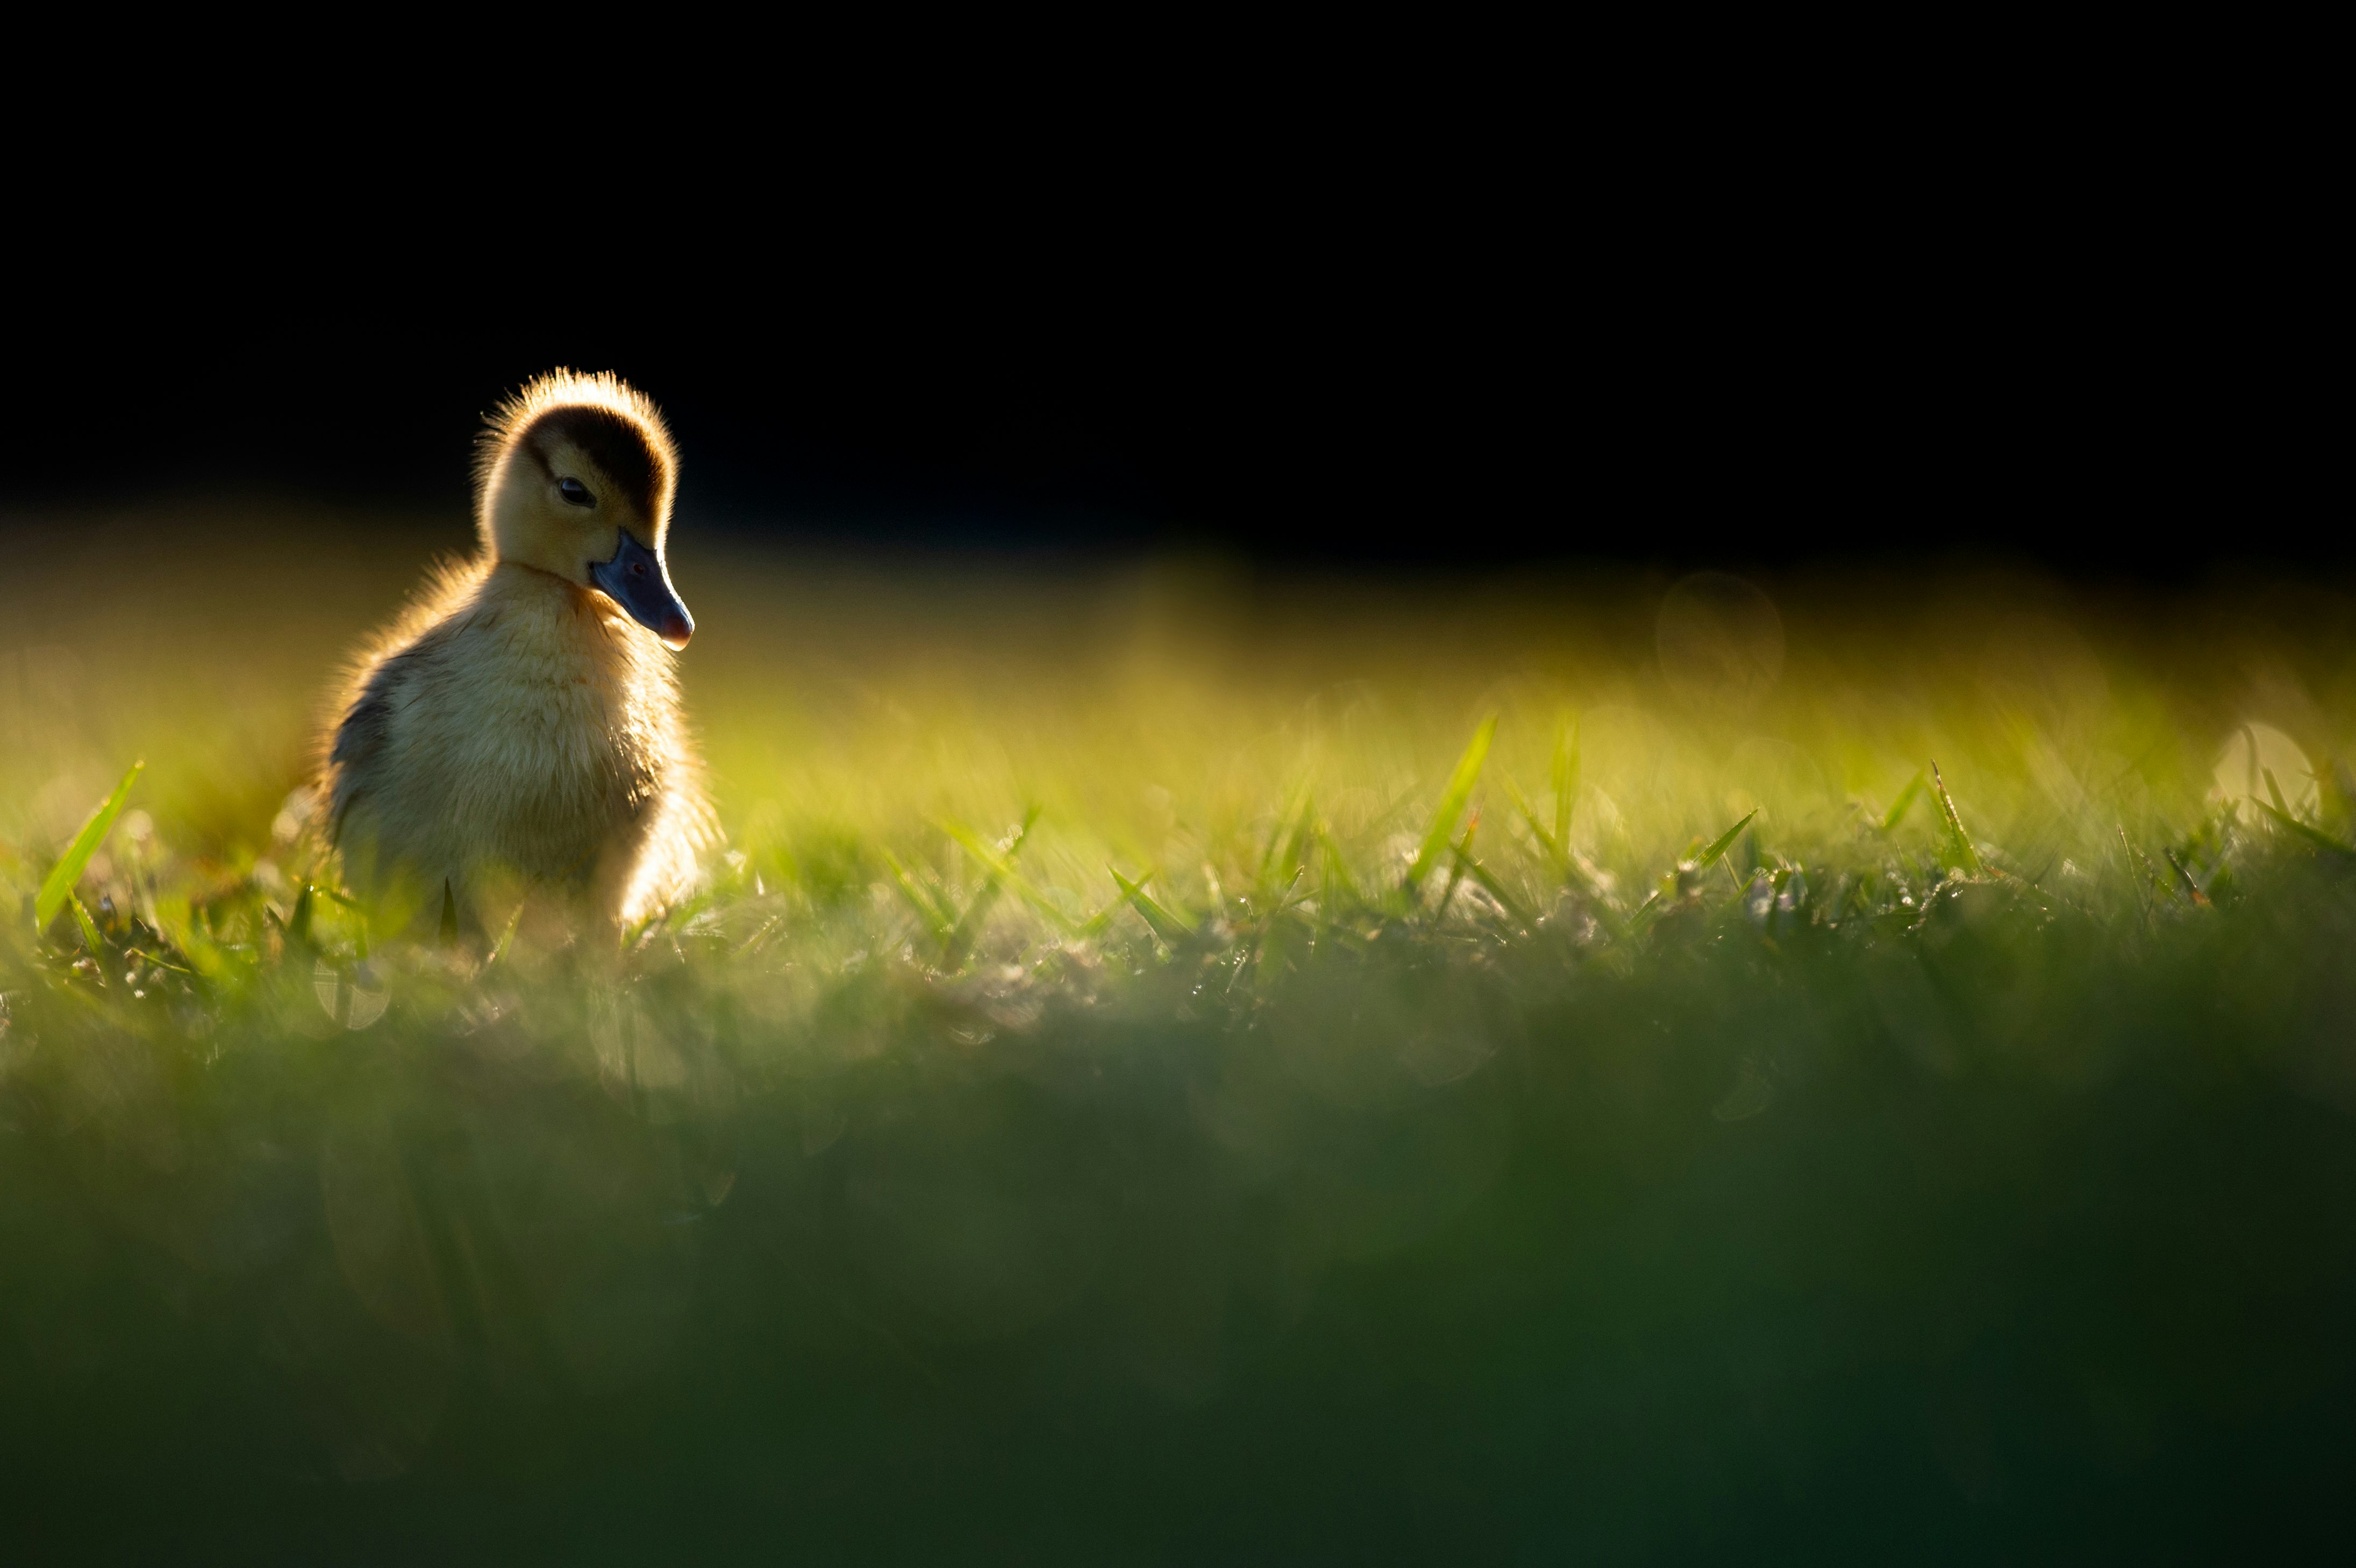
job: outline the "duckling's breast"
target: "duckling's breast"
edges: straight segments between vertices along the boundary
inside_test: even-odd
[[[402,823],[394,837],[416,842],[410,858],[472,872],[494,866],[541,881],[586,883],[635,853],[664,788],[675,699],[667,672],[586,602],[587,596],[542,594],[491,596],[458,618],[393,700],[392,737],[402,777],[392,783]]]

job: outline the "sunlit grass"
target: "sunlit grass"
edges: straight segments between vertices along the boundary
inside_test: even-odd
[[[2089,1475],[2150,1480],[2226,1441],[2286,1443],[2351,1363],[2321,1329],[2352,1280],[2329,1209],[2349,1187],[2346,944],[2356,929],[2351,621],[2327,592],[2259,585],[2101,601],[2010,578],[1666,581],[1623,572],[1431,586],[1260,577],[1214,561],[1122,570],[828,560],[678,542],[675,575],[701,628],[683,670],[728,834],[701,891],[606,954],[522,933],[492,950],[376,941],[303,832],[302,755],[330,664],[413,575],[418,530],[172,534],[142,518],[48,547],[0,688],[0,1016],[6,1272],[22,1333],[5,1374],[62,1436],[41,1461],[64,1477],[134,1428],[152,1468],[209,1420],[228,1421],[286,1475],[348,1487],[606,1487],[669,1452],[663,1498],[750,1496],[730,1454],[767,1453],[827,1531],[907,1490],[1036,1544],[1054,1489],[1008,1455],[1095,1477],[1071,1539],[1106,1540],[1194,1492],[1322,1520],[1336,1542],[1401,1509],[1437,1540],[1714,1541],[1746,1519],[1835,1509],[1827,1473],[1863,1465],[1896,1499],[1848,1520],[1860,1541],[1905,1541],[1908,1509],[1997,1531]],[[1333,1482],[1288,1446],[1247,1480],[1225,1457],[1257,1444],[1333,1444],[1334,1403],[1367,1410],[1365,1488]],[[1540,1482],[1587,1451],[1540,1407],[1618,1446],[1580,1518],[1551,1515]],[[1715,1432],[1733,1512],[1693,1514],[1678,1453]],[[205,1485],[277,1485],[216,1456]],[[1147,1479],[1112,1457],[1159,1444],[1167,1469]]]

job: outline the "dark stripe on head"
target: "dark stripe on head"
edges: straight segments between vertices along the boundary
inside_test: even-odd
[[[569,405],[552,409],[539,417],[521,433],[520,443],[545,467],[556,442],[569,443],[590,459],[606,477],[635,502],[640,513],[650,524],[660,521],[669,479],[667,453],[639,423],[615,411],[593,405]]]

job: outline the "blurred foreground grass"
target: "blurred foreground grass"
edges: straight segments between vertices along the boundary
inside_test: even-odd
[[[1211,562],[1122,571],[769,556],[680,535],[675,574],[701,629],[683,667],[730,837],[705,894],[605,956],[370,947],[298,850],[300,758],[329,667],[407,589],[435,537],[402,520],[223,515],[8,523],[23,608],[1,644],[0,983],[0,1368],[7,1523],[53,1552],[262,1550],[347,1559],[859,1556],[1237,1558],[1759,1555],[1802,1544],[1919,1557],[2191,1551],[2309,1524],[2352,1457],[2356,853],[2350,850],[2356,620],[2331,589],[2261,582],[2102,600],[1997,574],[1685,585],[1624,573],[1433,587],[1258,577]],[[148,764],[62,913],[37,932],[32,903],[59,854],[134,758]]]

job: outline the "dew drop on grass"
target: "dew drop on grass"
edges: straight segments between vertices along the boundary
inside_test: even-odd
[[[363,1030],[381,1019],[389,1004],[389,990],[374,979],[364,964],[348,974],[323,959],[314,968],[314,994],[328,1017],[349,1030]]]

